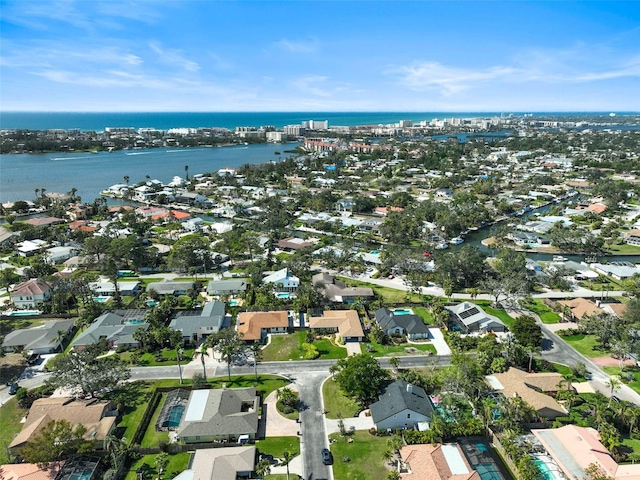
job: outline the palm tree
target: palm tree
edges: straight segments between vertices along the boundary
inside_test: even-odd
[[[610,395],[609,402],[607,407],[608,409],[611,404],[612,398],[614,393],[617,392],[622,385],[622,383],[619,377],[615,376],[610,376],[608,380],[605,382],[605,386],[609,388],[610,390]]]
[[[395,456],[394,452],[393,452],[389,449],[388,449],[383,452],[383,458],[386,464],[392,464],[392,460],[394,460]]]
[[[284,450],[282,456],[282,462],[286,467],[286,474],[287,480],[290,480],[289,464],[291,460],[295,457],[294,453],[291,452],[287,450]]]
[[[397,373],[400,362],[400,361],[399,357],[394,356],[388,359],[389,363],[393,368]]]
[[[203,375],[206,382],[207,379],[206,370],[205,357],[209,357],[209,353],[208,351],[210,346],[208,340],[209,336],[200,346],[200,350],[196,351],[196,356],[197,354],[200,358],[203,370]]]
[[[185,174],[185,179],[187,180],[189,179],[188,174],[189,166],[187,165],[184,166]]]
[[[126,174],[123,178],[125,182],[125,184],[128,186],[129,185],[130,177],[127,175]]]
[[[257,370],[258,362],[261,360],[262,356],[262,348],[260,344],[258,343],[254,343],[249,346],[249,349],[253,355],[254,359],[254,369],[255,381],[257,384],[258,378],[258,374]]]
[[[268,458],[264,458],[260,460],[256,466],[255,472],[258,477],[262,478],[270,474],[271,472],[271,464]]]

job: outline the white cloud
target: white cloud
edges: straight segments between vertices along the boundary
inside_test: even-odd
[[[312,38],[306,41],[300,40],[296,41],[292,40],[284,39],[274,43],[277,48],[288,51],[294,53],[313,53],[317,51],[319,47],[319,44],[316,38]]]
[[[186,58],[180,50],[174,49],[164,49],[156,42],[151,42],[149,46],[158,56],[161,62],[176,66],[184,70],[191,72],[195,72],[200,69],[200,65],[196,62]]]
[[[291,81],[290,84],[304,93],[311,94],[316,96],[327,97],[331,96],[330,92],[322,87],[327,84],[325,83],[328,77],[324,76],[311,74],[300,77]]]

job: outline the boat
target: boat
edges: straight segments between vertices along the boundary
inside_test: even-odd
[[[439,242],[434,248],[440,250],[444,250],[448,248],[448,247],[447,243],[443,242]]]
[[[553,257],[553,261],[556,262],[564,262],[568,260],[566,257],[559,255],[557,255]]]
[[[462,237],[458,236],[449,240],[449,243],[455,245],[463,244],[464,240]]]

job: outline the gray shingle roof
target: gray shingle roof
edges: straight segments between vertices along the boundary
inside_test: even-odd
[[[408,382],[401,380],[397,380],[386,387],[378,402],[373,403],[370,407],[372,418],[376,424],[386,419],[407,409],[431,418],[434,410],[431,401],[423,388],[413,385],[408,389]]]
[[[419,316],[414,314],[402,315],[394,315],[392,311],[386,308],[381,308],[375,312],[375,317],[377,322],[383,330],[388,330],[399,327],[405,330],[409,335],[414,334],[428,333],[428,327]]]
[[[25,351],[38,349],[55,348],[60,342],[56,338],[58,335],[58,331],[64,331],[65,335],[72,327],[74,323],[73,320],[59,320],[55,321],[50,321],[41,326],[33,328],[16,330],[7,334],[2,344],[2,348],[10,348],[23,347]]]

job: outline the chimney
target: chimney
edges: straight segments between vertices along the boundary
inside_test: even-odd
[[[406,389],[409,394],[413,394],[413,385],[409,383],[408,383],[406,387]]]

